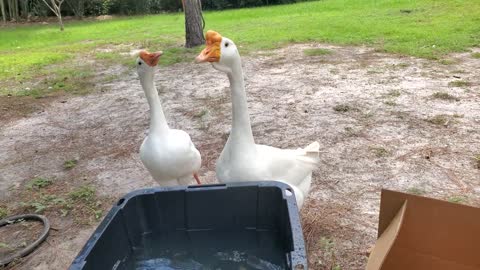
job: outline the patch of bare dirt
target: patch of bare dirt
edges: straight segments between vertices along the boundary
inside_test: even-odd
[[[366,262],[365,253],[375,241],[381,188],[419,193],[444,200],[462,195],[463,203],[480,206],[480,174],[475,156],[480,154],[480,60],[472,58],[470,53],[454,54],[448,63],[380,53],[366,47],[345,47],[317,44],[291,46],[244,58],[247,93],[254,135],[257,142],[285,148],[303,146],[314,140],[320,141],[322,151],[320,167],[314,172],[313,189],[302,213],[311,269],[363,269]],[[80,97],[69,98],[65,103],[53,102],[47,108],[26,118],[3,123],[0,133],[0,195],[16,204],[13,194],[23,187],[25,181],[40,176],[74,184],[78,181],[93,182],[100,194],[117,198],[132,190],[156,185],[138,159],[138,149],[148,129],[148,106],[135,73],[131,71],[119,80],[98,84],[96,88],[109,90]],[[162,68],[158,71],[156,80],[163,106],[171,127],[180,128],[189,133],[203,157],[201,176],[204,182],[214,182],[214,164],[227,138],[231,120],[230,95],[226,76],[209,66],[185,63]],[[24,260],[18,269],[66,269],[95,227],[59,227],[37,251]],[[332,50],[331,54],[306,57],[302,51],[308,48],[322,48]],[[79,161],[72,170],[64,170],[63,163],[71,158]],[[436,92],[446,92],[456,98],[449,100],[434,98]],[[105,70],[105,77],[113,71]]]
[[[0,227],[0,258],[5,258],[12,255],[17,252],[24,249],[28,245],[34,242],[40,235],[43,230],[43,225],[41,222],[33,221],[23,221],[19,222],[13,223],[12,224]]]
[[[4,96],[0,96],[0,123],[4,123],[16,120],[20,118],[28,116],[36,112],[41,112],[44,108],[48,106],[51,97],[43,99],[36,99],[32,97],[18,97]]]

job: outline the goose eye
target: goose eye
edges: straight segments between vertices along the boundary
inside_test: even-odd
[[[138,62],[138,65],[142,65],[142,63],[140,62]]]
[[[226,44],[225,42],[225,47],[228,47],[229,45],[228,41]]]

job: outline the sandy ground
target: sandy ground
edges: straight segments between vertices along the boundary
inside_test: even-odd
[[[244,59],[247,93],[255,142],[284,148],[304,146],[317,139],[322,149],[320,165],[314,173],[313,188],[303,213],[304,231],[308,244],[311,269],[363,269],[366,262],[365,252],[375,241],[381,188],[415,192],[442,199],[461,198],[463,203],[480,206],[480,171],[473,156],[480,154],[480,59],[473,59],[469,53],[451,55],[447,63],[380,53],[366,47],[342,47],[319,44],[303,44],[257,54]],[[48,105],[26,117],[0,122],[0,196],[11,204],[17,203],[13,195],[22,183],[37,176],[49,177],[75,184],[82,181],[94,182],[100,194],[115,199],[132,190],[155,185],[139,160],[138,149],[148,129],[148,106],[133,69],[119,80],[98,87],[94,93],[86,96],[54,99]],[[205,182],[214,182],[214,164],[228,135],[231,118],[231,108],[227,77],[209,66],[184,63],[160,69],[156,79],[163,105],[171,127],[185,129],[203,155],[203,168],[200,175]],[[61,218],[52,224],[57,229],[40,248],[18,265],[15,269],[65,269],[94,230],[94,226],[77,228],[63,225]],[[317,56],[304,56],[303,49],[319,47],[332,50],[332,54]],[[63,161],[76,158],[79,164],[68,172],[62,168]],[[436,92],[448,92],[457,100],[444,100],[431,97]],[[99,76],[123,72],[120,66],[102,72]],[[452,81],[470,82],[452,85]],[[430,120],[438,114],[437,122]]]

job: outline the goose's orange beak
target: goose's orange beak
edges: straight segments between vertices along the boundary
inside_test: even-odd
[[[163,53],[162,51],[151,53],[150,53],[146,51],[142,51],[139,53],[139,57],[148,65],[152,67],[156,66],[158,64],[160,57]]]
[[[202,51],[195,59],[196,63],[207,62],[219,62],[220,60],[221,51],[220,46],[222,40],[222,36],[218,33],[214,31],[210,30],[206,32],[206,47]]]

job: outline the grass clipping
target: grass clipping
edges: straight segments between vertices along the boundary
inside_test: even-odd
[[[14,207],[16,208],[8,211],[12,213],[32,213],[43,214],[51,218],[67,218],[72,219],[76,224],[87,225],[97,222],[102,216],[104,210],[103,206],[106,199],[98,197],[95,187],[89,184],[85,184],[78,186],[74,186],[69,188],[69,184],[63,181],[55,181],[51,179],[41,177],[37,177],[26,183],[23,188],[19,189],[16,197],[20,198],[21,202]]]

